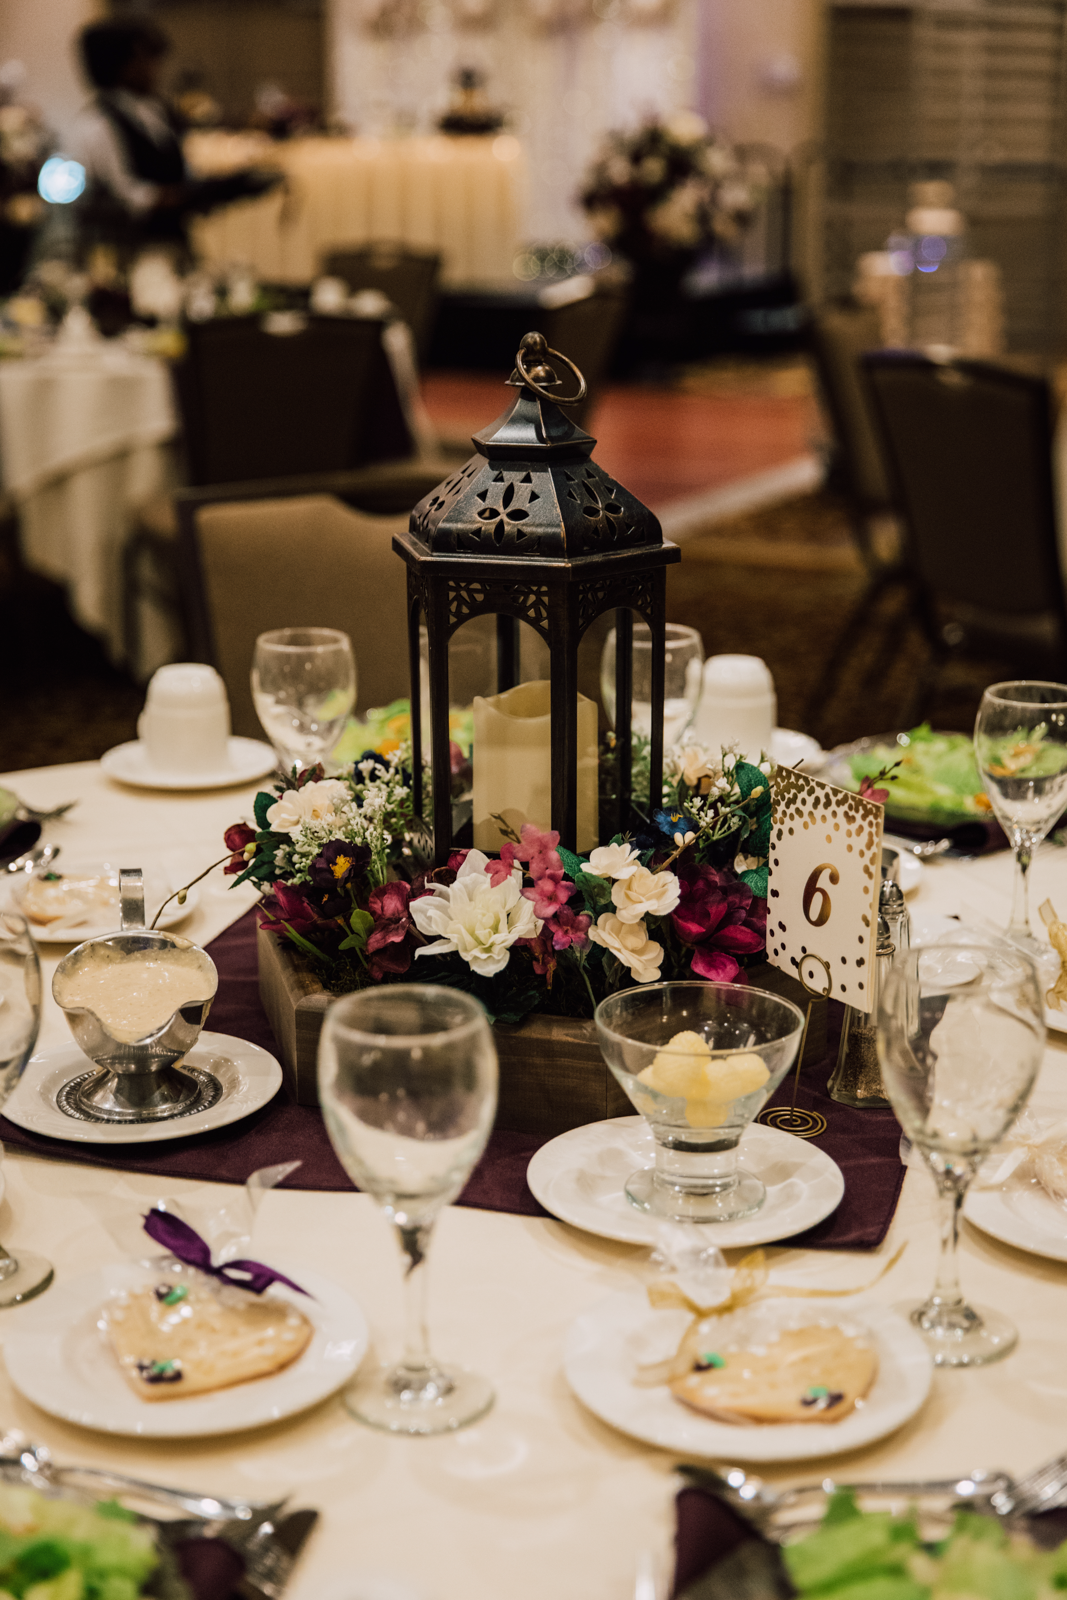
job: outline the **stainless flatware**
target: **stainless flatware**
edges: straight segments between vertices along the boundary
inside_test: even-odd
[[[1047,1463],[1022,1479],[1008,1485],[990,1497],[993,1508],[1001,1516],[1022,1516],[1050,1510],[1067,1505],[1067,1455],[1063,1455]]]
[[[943,854],[952,848],[953,841],[947,837],[936,840],[927,840],[905,844],[902,840],[898,848],[908,850],[921,860],[933,858]]]
[[[6,864],[3,871],[9,874],[23,873],[30,876],[40,869],[49,865],[61,853],[61,846],[53,844],[39,846],[22,854]]]
[[[703,1483],[759,1527],[761,1532],[773,1536],[777,1526],[788,1527],[793,1514],[802,1510],[805,1502],[837,1489],[863,1494],[890,1497],[944,1496],[978,1505],[990,1504],[996,1510],[995,1497],[1010,1495],[1015,1486],[1007,1473],[977,1470],[967,1475],[947,1479],[874,1481],[840,1483],[826,1478],[817,1483],[779,1491],[769,1488],[758,1476],[747,1474],[743,1469],[727,1467],[720,1470],[685,1467],[685,1476],[697,1485]]]
[[[210,1496],[169,1486],[160,1485],[106,1469],[77,1466],[59,1466],[53,1460],[47,1447],[32,1442],[19,1430],[9,1430],[0,1437],[0,1461],[16,1463],[30,1476],[40,1480],[40,1487],[53,1486],[87,1490],[104,1488],[168,1505],[193,1517],[207,1521],[230,1520],[246,1523],[273,1519],[286,1503],[284,1499],[266,1504],[219,1496]]]

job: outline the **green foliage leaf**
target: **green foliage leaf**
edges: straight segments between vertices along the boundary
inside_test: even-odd
[[[767,899],[769,884],[769,869],[766,863],[760,867],[739,873],[739,878],[751,891],[754,896],[759,899]]]
[[[276,803],[277,797],[274,793],[260,791],[256,796],[253,808],[256,823],[261,830],[266,830],[268,826],[266,812]]]
[[[586,863],[582,858],[564,846],[560,845],[557,850],[567,876],[576,882],[579,876],[584,870]]]
[[[604,909],[611,905],[611,885],[607,880],[582,871],[575,875],[575,882],[583,898],[586,910],[596,917]]]
[[[283,925],[290,940],[305,954],[317,961],[321,961],[323,952],[296,931],[289,923],[285,922]]]
[[[352,949],[360,952],[365,948],[370,934],[374,926],[374,918],[371,913],[356,907],[349,918],[350,935],[339,945],[342,950]]]

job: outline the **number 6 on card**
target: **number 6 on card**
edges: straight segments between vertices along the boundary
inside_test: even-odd
[[[779,767],[775,773],[769,864],[767,960],[801,980],[810,992],[824,994],[867,1013],[871,1006],[871,976],[876,948],[883,820],[883,805],[819,781],[799,771]]]

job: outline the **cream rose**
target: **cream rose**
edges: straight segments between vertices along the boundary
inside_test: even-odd
[[[269,808],[266,814],[267,825],[273,831],[292,835],[308,822],[336,821],[339,809],[352,798],[347,785],[339,780],[329,779],[306,783],[300,790],[286,790],[276,803]]]
[[[494,886],[485,871],[489,858],[479,851],[470,850],[452,886],[434,885],[432,894],[410,901],[410,916],[421,933],[438,936],[436,942],[417,949],[416,956],[458,952],[475,972],[490,977],[508,965],[511,946],[519,939],[536,937],[543,923],[535,916],[532,903],[520,894],[521,872]]]
[[[643,921],[623,922],[615,913],[604,913],[598,918],[596,927],[589,930],[589,938],[609,951],[628,968],[640,984],[659,980],[664,947],[649,938]]]
[[[639,854],[635,848],[622,843],[597,847],[591,853],[585,871],[594,876],[616,880],[628,879],[640,866]]]
[[[675,874],[668,871],[654,872],[639,866],[629,877],[614,884],[611,895],[619,918],[623,923],[639,923],[647,915],[664,916],[676,908],[680,897],[680,884]]]

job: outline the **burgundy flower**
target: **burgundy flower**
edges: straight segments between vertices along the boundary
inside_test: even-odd
[[[678,905],[671,915],[674,929],[682,942],[696,947],[692,959],[692,970],[696,976],[716,981],[735,981],[740,968],[737,956],[757,953],[765,944],[766,903],[755,899],[749,887],[728,872],[704,865],[679,872],[680,896]]]
[[[367,908],[375,920],[375,925],[369,936],[367,943],[368,954],[384,949],[388,945],[401,942],[410,931],[411,923],[407,908],[411,897],[411,888],[406,882],[397,881],[387,883],[370,894]]]
[[[367,846],[352,844],[342,840],[334,840],[327,844],[310,865],[309,874],[312,882],[318,888],[330,891],[334,896],[338,890],[351,887],[365,872],[370,863],[371,853]]]
[[[284,935],[286,923],[297,932],[305,934],[321,927],[322,919],[318,912],[300,890],[279,882],[274,884],[272,891],[260,904],[260,926],[269,931]]]
[[[412,961],[412,946],[410,941],[405,939],[403,943],[384,946],[372,954],[368,961],[368,973],[375,982],[381,982],[388,976],[401,976],[408,972]]]
[[[588,942],[588,930],[592,920],[588,914],[576,912],[568,906],[561,907],[552,921],[550,929],[546,928],[543,932],[551,931],[553,946],[556,951],[563,951],[573,944],[583,948]]]
[[[534,973],[546,977],[546,987],[550,989],[557,961],[549,929],[547,925],[536,938],[530,939],[523,939],[515,942],[528,948],[533,958]]]
[[[249,864],[244,852],[247,846],[255,841],[256,835],[255,830],[246,824],[238,823],[227,829],[224,835],[224,842],[227,848],[234,853],[224,868],[224,873],[228,875],[240,873]]]

